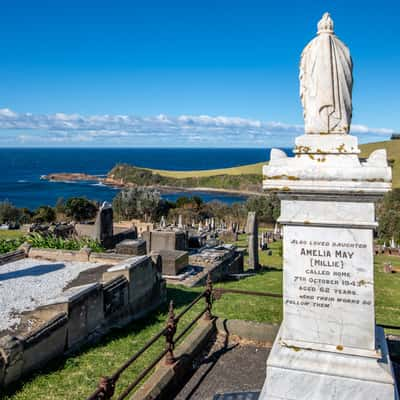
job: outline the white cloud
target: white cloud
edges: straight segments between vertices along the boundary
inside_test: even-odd
[[[162,114],[148,117],[139,117],[131,115],[94,115],[88,116],[60,113],[45,115],[26,113],[17,113],[9,109],[0,109],[0,130],[19,131],[13,138],[16,143],[45,143],[49,141],[68,144],[89,142],[99,145],[108,145],[112,144],[138,146],[143,145],[183,145],[193,143],[200,145],[217,146],[251,146],[255,145],[278,146],[291,146],[293,142],[293,137],[303,133],[303,125],[272,121],[268,122],[238,117],[200,115],[183,115],[175,117]],[[365,141],[365,139],[389,136],[394,130],[386,128],[371,128],[365,125],[354,124],[351,131]]]

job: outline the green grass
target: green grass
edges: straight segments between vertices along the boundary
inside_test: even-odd
[[[391,262],[394,267],[400,269],[400,257],[392,256],[385,256],[381,255],[375,257],[375,296],[376,318],[377,323],[400,326],[400,295],[399,297],[400,289],[400,273],[389,274],[383,273],[383,262]],[[396,334],[400,333],[398,330]]]
[[[258,174],[262,175],[262,166],[266,164],[266,162],[261,162],[259,163],[253,164],[235,167],[229,168],[209,170],[178,171],[151,169],[153,172],[158,174],[162,176],[175,178],[180,179],[194,177],[206,177],[222,175],[237,175]]]
[[[115,331],[104,338],[95,347],[87,347],[75,355],[49,364],[43,371],[22,382],[0,398],[18,400],[38,399],[43,400],[63,399],[68,400],[83,399],[95,389],[99,376],[110,374],[114,371],[135,352],[141,348],[151,337],[164,327],[167,314],[167,305],[158,311],[148,316],[145,320],[131,324],[123,329]],[[282,318],[282,299],[226,294],[214,304],[213,313],[221,318],[238,319],[278,323]],[[391,261],[394,267],[400,268],[400,258],[388,256],[376,256],[375,261],[376,319],[378,323],[400,325],[400,273],[384,275],[382,267],[384,262]],[[260,252],[260,261],[264,268],[260,273],[253,277],[238,281],[218,284],[215,286],[238,289],[282,293],[282,275],[281,242],[270,244],[273,252],[271,257],[264,252]],[[121,378],[117,387],[118,392],[137,376],[163,348],[164,343],[162,339],[151,347]],[[174,300],[178,312],[201,292],[203,288],[188,289],[181,286],[168,286],[168,298]],[[180,325],[180,330],[205,304],[201,302],[194,310],[190,311]],[[246,247],[246,236],[241,234],[237,245]]]
[[[26,233],[20,230],[0,230],[0,239],[14,239],[19,238],[27,234]]]
[[[249,173],[255,166],[247,166],[230,169],[230,173],[223,173],[224,170],[204,171],[194,171],[191,173],[175,171],[162,171],[162,174],[155,170],[140,168],[126,164],[118,164],[108,173],[108,177],[121,182],[128,183],[140,186],[151,186],[184,187],[188,188],[199,187],[204,187],[217,189],[242,190],[260,190],[262,181],[261,168],[261,164],[256,169],[256,173]]]

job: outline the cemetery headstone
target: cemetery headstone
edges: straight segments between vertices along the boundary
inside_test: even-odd
[[[104,243],[105,241],[113,236],[113,214],[112,205],[107,202],[103,202],[103,203],[98,212],[96,218],[94,230],[95,234],[95,238],[101,243]]]
[[[383,329],[375,325],[373,257],[373,231],[376,227],[374,202],[391,188],[391,170],[387,163],[385,150],[374,151],[364,163],[360,162],[357,138],[348,134],[350,127],[352,108],[352,62],[348,48],[335,36],[333,22],[327,12],[318,24],[318,36],[303,50],[300,71],[300,89],[305,121],[305,134],[296,138],[295,157],[290,158],[280,150],[272,149],[269,165],[263,167],[264,190],[277,192],[281,202],[281,214],[278,220],[283,230],[284,287],[283,292],[283,322],[267,361],[267,377],[259,400],[306,400],[361,399],[382,400],[397,399],[394,376]]]
[[[178,217],[178,227],[179,229],[183,229],[184,227],[183,222],[183,218],[181,214]]]
[[[162,216],[160,222],[160,226],[162,229],[166,228],[166,220],[165,216]]]
[[[255,212],[249,212],[247,222],[246,228],[246,232],[248,235],[248,265],[250,269],[258,270],[260,267],[259,263],[258,250],[258,228],[257,217]]]

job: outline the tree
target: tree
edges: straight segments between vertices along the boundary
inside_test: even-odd
[[[0,223],[6,223],[17,224],[19,221],[21,214],[20,210],[7,200],[0,202]]]
[[[396,242],[400,243],[400,189],[395,189],[385,195],[383,200],[377,205],[377,216],[379,223],[378,231],[378,235],[379,239],[387,241],[393,237]]]
[[[36,222],[41,223],[47,223],[54,222],[56,219],[56,214],[53,208],[49,206],[40,206],[35,212],[35,213],[32,219]]]
[[[19,222],[23,224],[29,224],[31,221],[34,214],[30,209],[26,208],[21,208],[20,210],[19,208],[20,214]]]
[[[118,216],[125,219],[137,218],[146,220],[150,219],[155,221],[160,219],[162,215],[167,215],[170,208],[170,203],[162,199],[158,191],[141,187],[137,187],[121,190],[113,200],[113,209]]]
[[[64,198],[60,197],[57,200],[55,207],[54,207],[57,214],[64,214],[65,212],[65,203]]]
[[[92,219],[95,217],[98,209],[96,205],[91,201],[85,198],[79,197],[75,198],[71,198],[67,200],[64,207],[64,211],[66,215],[74,220],[79,222]]]
[[[180,196],[176,201],[176,207],[179,208],[191,208],[196,210],[200,209],[203,203],[203,200],[198,196],[186,197],[188,196]]]
[[[270,194],[263,196],[253,196],[248,199],[245,204],[248,211],[255,211],[258,217],[260,222],[272,223],[276,221],[279,216],[280,212],[280,204],[279,200],[275,194]]]

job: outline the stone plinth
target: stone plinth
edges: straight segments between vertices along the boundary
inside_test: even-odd
[[[302,348],[289,347],[279,344],[279,339],[276,340],[269,356],[267,366],[267,380],[259,399],[278,400],[299,400],[303,399],[312,400],[336,399],[345,400],[375,400],[398,399],[393,377],[387,345],[383,330],[379,329],[377,333],[377,344],[380,348],[381,354],[379,361],[371,357],[348,355]],[[281,337],[282,332],[280,331],[277,338]]]
[[[126,239],[116,245],[116,250],[117,254],[136,255],[138,256],[147,254],[146,253],[146,243],[145,241],[141,239],[134,240],[128,239]]]
[[[166,250],[180,250],[184,251],[187,250],[187,238],[185,232],[178,230],[173,230],[168,229],[164,230],[157,230],[146,232],[142,234],[143,239],[146,240],[147,248],[147,252],[149,253],[153,251]]]
[[[160,250],[152,253],[152,255],[160,255],[162,262],[162,275],[168,275],[173,276],[178,274],[181,270],[187,266],[189,262],[188,252],[184,251],[174,250]]]

